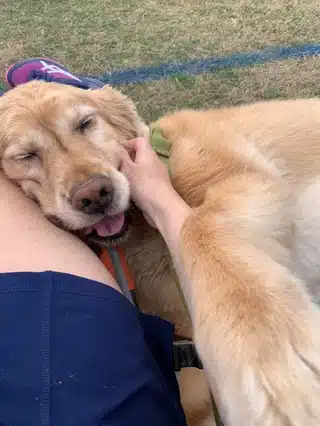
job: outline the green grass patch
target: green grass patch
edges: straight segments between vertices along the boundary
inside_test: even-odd
[[[10,1],[0,0],[1,21],[0,32],[0,68],[4,68],[11,62],[22,58],[42,55],[54,57],[63,62],[76,72],[97,73],[112,69],[211,56],[262,48],[268,45],[310,42],[319,40],[320,9],[318,0],[224,0],[220,1],[204,0],[108,0],[16,0]]]
[[[311,58],[304,60],[290,60],[278,63],[271,63],[259,66],[229,70],[221,70],[214,74],[193,77],[179,76],[162,81],[121,87],[122,91],[129,95],[137,104],[139,112],[147,121],[151,121],[166,113],[183,108],[207,108],[241,104],[261,100],[319,96],[320,92],[317,76],[320,64],[320,59]]]
[[[320,6],[318,0],[223,0],[219,1],[205,0],[92,0],[0,0],[1,23],[0,30],[0,80],[9,64],[15,61],[34,56],[47,56],[55,58],[75,72],[86,74],[99,74],[109,70],[221,55],[263,48],[270,45],[307,43],[319,41]],[[319,59],[295,62],[291,61],[251,68],[221,70],[212,74],[194,77],[179,74],[158,82],[125,87],[122,89],[136,100],[143,115],[148,119],[152,119],[167,111],[185,107],[202,107],[235,104],[258,99],[277,99],[282,97],[312,95],[319,94],[318,82]]]

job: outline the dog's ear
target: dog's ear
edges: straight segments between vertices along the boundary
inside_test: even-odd
[[[108,122],[124,135],[125,139],[132,139],[138,137],[149,137],[149,129],[139,116],[132,100],[120,92],[107,85],[98,90],[93,90],[89,92],[92,99],[99,108],[100,113],[105,119]]]
[[[8,138],[10,134],[12,127],[12,123],[10,119],[9,120],[8,109],[7,100],[5,96],[1,96],[0,99],[0,161],[2,161],[3,153],[4,155],[5,146],[5,142]]]

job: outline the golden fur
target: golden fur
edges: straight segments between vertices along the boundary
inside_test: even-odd
[[[64,86],[61,91],[61,85],[32,82],[7,93],[0,104],[1,127],[0,138],[0,148],[2,168],[9,178],[18,183],[28,195],[38,202],[46,215],[55,217],[70,230],[78,230],[97,221],[95,214],[91,217],[75,210],[69,202],[71,189],[74,185],[85,181],[94,174],[104,174],[113,182],[115,190],[115,199],[109,213],[114,214],[127,209],[129,200],[129,188],[126,178],[119,172],[121,141],[144,134],[147,130],[129,101],[120,94],[108,87],[101,91],[88,92],[69,86]],[[84,120],[89,124],[83,131],[79,127]]]
[[[144,311],[155,313],[175,323],[179,334],[194,337],[205,368],[206,374],[226,426],[314,426],[320,424],[320,314],[309,295],[319,296],[320,233],[318,224],[320,191],[320,99],[260,103],[232,108],[203,111],[181,111],[163,118],[158,123],[164,135],[172,144],[170,163],[175,188],[195,210],[183,227],[181,249],[190,287],[190,318],[181,301],[174,283],[176,279],[168,253],[162,239],[137,215],[134,219],[130,237],[126,243],[126,252],[137,282],[139,299]],[[58,218],[67,228],[76,230],[91,225],[89,218],[75,214],[66,203],[71,186],[97,172],[105,174],[113,180],[117,195],[112,212],[127,208],[130,196],[128,183],[118,170],[121,144],[125,139],[146,135],[146,129],[130,101],[110,88],[91,92],[51,83],[32,82],[13,90],[0,99],[0,147],[2,167],[9,178],[17,182],[29,196],[36,198],[46,215]],[[211,415],[206,387],[200,372],[196,372],[195,377],[181,381],[188,420],[193,425],[208,424]],[[80,133],[76,124],[90,114],[93,118],[92,126]],[[206,400],[197,400],[197,379]],[[32,159],[22,156],[30,151],[38,153]],[[203,416],[196,413],[201,405]]]

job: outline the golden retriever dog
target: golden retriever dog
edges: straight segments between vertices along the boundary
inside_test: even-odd
[[[137,283],[139,301],[143,310],[160,315],[175,324],[178,334],[194,337],[210,387],[226,426],[316,426],[320,425],[320,313],[312,298],[319,296],[320,233],[319,229],[320,183],[320,99],[266,102],[232,108],[203,111],[181,111],[160,119],[157,124],[171,145],[170,164],[173,186],[194,210],[182,229],[181,254],[187,277],[189,313],[185,308],[176,285],[176,276],[164,242],[156,231],[150,228],[138,213],[130,211],[130,186],[119,170],[122,146],[127,139],[148,135],[148,128],[139,117],[132,102],[109,86],[93,92],[52,83],[32,82],[12,90],[0,99],[0,152],[2,169],[8,178],[20,185],[27,195],[37,201],[48,218],[91,243],[103,245],[123,243]],[[206,394],[205,383],[187,379],[188,393],[183,399],[190,424],[210,424],[210,412],[204,399],[197,404],[197,385]],[[189,405],[194,390],[194,404]]]
[[[19,185],[27,195],[38,203],[44,213],[52,222],[76,234],[90,244],[104,246],[121,243],[125,245],[138,290],[139,307],[145,312],[159,315],[173,323],[179,335],[192,338],[190,319],[176,287],[176,279],[166,247],[158,233],[151,229],[136,210],[129,209],[130,190],[126,178],[119,172],[121,143],[136,136],[149,136],[149,130],[137,114],[132,102],[119,93],[108,87],[98,91],[86,91],[54,83],[32,82],[10,91],[0,98],[0,154],[1,168],[8,177]],[[189,426],[210,426],[214,425],[209,387],[202,371],[188,367],[178,374],[183,405]]]

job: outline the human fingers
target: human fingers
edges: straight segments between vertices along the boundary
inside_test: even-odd
[[[131,146],[135,153],[135,157],[134,161],[137,163],[146,163],[152,159],[154,159],[153,158],[155,154],[147,138],[137,138],[131,141]]]

